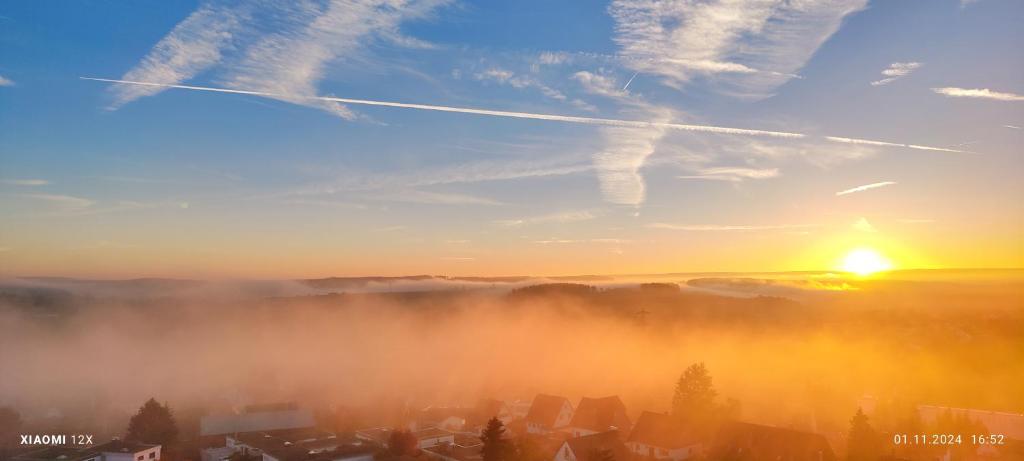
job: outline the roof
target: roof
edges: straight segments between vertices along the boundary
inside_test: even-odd
[[[790,461],[835,461],[836,457],[827,441],[822,435],[775,427],[741,422],[727,423],[720,429],[710,450],[710,459],[726,458],[741,460],[769,460],[784,459]]]
[[[617,431],[608,431],[580,437],[567,439],[565,442],[575,455],[576,461],[596,461],[598,455],[602,452],[610,452],[615,461],[627,461],[630,457],[629,451],[621,440]]]
[[[526,421],[530,423],[540,424],[549,427],[553,427],[564,405],[569,403],[568,399],[564,397],[542,394],[538,394],[533,400],[526,417]]]
[[[21,461],[52,461],[56,460],[67,461],[73,461],[91,458],[101,453],[135,453],[153,448],[160,445],[145,444],[116,439],[109,442],[85,448],[78,446],[51,446],[17,455],[13,459]]]
[[[628,437],[627,442],[641,443],[656,447],[670,449],[686,447],[702,441],[697,430],[684,424],[670,415],[644,411],[638,419]]]
[[[262,433],[247,433],[238,435],[237,440],[251,447],[259,449],[281,461],[318,459],[321,455],[326,459],[334,459],[374,453],[375,448],[369,445],[346,443],[336,437],[333,433],[316,430],[291,430]]]
[[[415,431],[411,433],[419,440],[449,436],[455,435],[452,432],[433,427],[430,427]]]
[[[590,398],[584,397],[577,408],[569,425],[575,427],[591,430],[597,432],[603,432],[613,428],[625,431],[630,429],[631,424],[626,412],[626,408],[617,395],[601,398]]]
[[[239,414],[213,415],[203,416],[200,421],[200,434],[204,436],[289,429],[306,428],[315,426],[313,415],[309,410],[297,409],[290,409],[286,410],[257,411]]]
[[[927,423],[933,423],[942,415],[949,411],[952,416],[967,416],[970,420],[980,422],[991,434],[1002,434],[1009,439],[1024,440],[1024,414],[1003,412],[935,406],[921,405],[918,410],[922,420]]]

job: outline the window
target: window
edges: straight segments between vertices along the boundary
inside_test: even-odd
[[[144,456],[143,455],[140,455],[137,457],[137,461],[142,461],[144,460]]]
[[[156,452],[154,451],[155,452],[151,452],[148,457],[150,459],[154,459],[156,456]]]

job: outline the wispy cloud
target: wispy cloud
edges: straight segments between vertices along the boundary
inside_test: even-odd
[[[695,175],[690,175],[680,176],[681,179],[698,179],[737,182],[749,179],[766,179],[780,176],[778,168],[769,168],[761,169],[737,167],[716,167],[702,169]]]
[[[170,84],[181,83],[218,64],[229,63],[221,73],[225,85],[231,88],[247,88],[267,92],[263,96],[322,109],[348,120],[356,116],[339,101],[315,99],[317,85],[326,73],[328,65],[344,57],[352,58],[376,41],[385,41],[406,47],[428,47],[426,43],[400,34],[399,27],[404,21],[425,17],[447,0],[331,0],[324,3],[306,2],[245,2],[230,6],[209,3],[201,6],[158,42],[142,61],[122,79]],[[114,88],[113,109],[138,98],[158,93],[164,88],[120,85]],[[263,22],[274,27],[262,27]]]
[[[795,2],[780,0],[722,0],[702,2],[654,2],[646,0],[615,0],[608,10],[615,22],[615,40],[625,58],[624,64],[633,70],[663,77],[668,85],[682,85],[696,76],[714,75],[726,79],[741,92],[754,96],[764,96],[794,76],[824,41],[838,29],[844,16],[864,8],[866,0],[815,1]]]
[[[683,231],[705,232],[740,231],[789,230],[798,229],[804,229],[818,227],[817,225],[805,224],[789,224],[767,225],[733,225],[711,224],[682,224],[660,223],[651,223],[646,226],[650,228]]]
[[[187,80],[222,60],[222,50],[228,47],[247,19],[248,13],[245,9],[222,7],[207,4],[201,6],[173,28],[167,35],[162,38],[136,66],[123,75],[122,79],[169,84],[176,84]],[[167,88],[156,86],[118,85],[110,88],[114,98],[110,108],[114,109],[142,97],[156,95]]]
[[[503,203],[488,198],[456,193],[448,193],[418,190],[403,190],[374,197],[375,199],[397,202],[444,205],[484,205],[491,206],[500,205]]]
[[[514,227],[528,225],[551,223],[568,223],[591,220],[596,218],[597,216],[594,212],[586,210],[572,210],[561,212],[543,215],[511,219],[497,220],[493,222],[499,226]]]
[[[56,194],[24,194],[23,197],[36,200],[47,202],[65,210],[75,210],[84,209],[93,206],[96,202],[92,200],[80,197]]]
[[[835,193],[836,196],[840,196],[874,189],[888,186],[898,184],[894,181],[884,181],[882,182],[872,183],[851,188],[841,191]]]
[[[483,81],[492,81],[519,89],[534,88],[541,92],[545,97],[561,101],[564,101],[568,99],[565,94],[544,84],[532,77],[524,75],[517,75],[511,71],[500,68],[491,68],[481,72],[477,73],[473,76],[478,80]]]
[[[1023,129],[1019,126],[1011,125],[1002,125],[1002,127],[1012,129],[1018,130]]]
[[[1024,101],[1024,95],[1006,92],[999,92],[988,89],[968,89],[953,87],[944,87],[940,88],[932,88],[933,92],[950,97],[954,97],[977,98],[1004,101]]]
[[[14,86],[16,85],[14,81],[1,75],[0,76],[0,87],[7,87]]]
[[[10,185],[15,186],[42,186],[50,184],[50,181],[41,179],[0,179],[0,184]]]
[[[886,69],[881,72],[885,78],[871,82],[871,86],[879,86],[888,84],[909,74],[922,66],[922,63],[916,62],[894,62]]]

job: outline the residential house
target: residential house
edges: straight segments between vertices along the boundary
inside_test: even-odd
[[[630,452],[621,439],[618,431],[614,430],[571,438],[565,440],[554,456],[553,461],[628,461],[630,457]]]
[[[703,438],[697,429],[692,426],[683,423],[670,415],[644,411],[637,420],[631,431],[625,443],[631,452],[640,457],[657,460],[683,461],[699,456],[703,447]]]
[[[799,461],[833,461],[837,458],[823,435],[770,426],[738,422],[727,423],[720,429],[708,451],[708,459],[715,459],[743,461],[774,460]]]
[[[577,437],[610,431],[619,431],[623,438],[632,427],[624,405],[617,395],[600,398],[582,398],[567,427],[560,430],[570,433],[572,437]]]
[[[106,443],[86,448],[59,446],[48,447],[15,456],[11,459],[21,461],[159,461],[161,457],[161,445],[146,444],[131,442],[116,439]]]
[[[574,411],[571,402],[565,397],[542,394],[538,394],[534,399],[525,417],[526,425],[526,432],[532,434],[547,434],[564,427],[568,426],[573,417]]]

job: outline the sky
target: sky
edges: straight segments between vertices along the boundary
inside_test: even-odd
[[[1024,142],[1024,29],[1024,3],[1010,0],[830,1],[727,0],[574,2],[478,2],[447,0],[374,0],[119,2],[4,2],[0,12],[0,276],[276,278],[364,275],[547,275],[738,271],[835,270],[848,254],[866,249],[880,254],[895,268],[1024,268]]]

